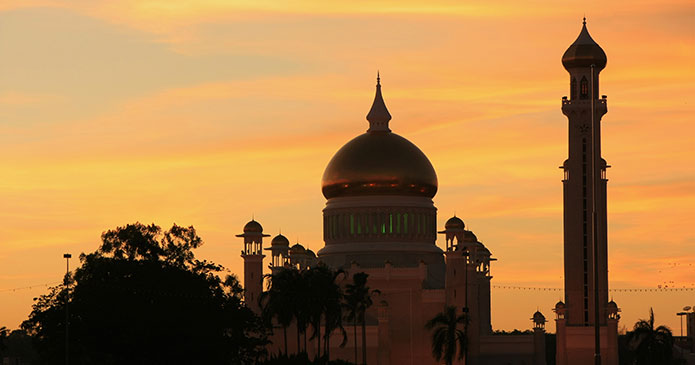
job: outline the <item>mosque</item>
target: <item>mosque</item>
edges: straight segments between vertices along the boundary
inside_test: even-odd
[[[238,236],[243,238],[245,301],[258,311],[258,298],[263,289],[263,250],[270,251],[270,270],[275,271],[287,266],[310,267],[320,261],[334,268],[342,268],[350,275],[360,272],[369,273],[368,286],[381,292],[367,312],[366,342],[369,364],[436,364],[431,352],[431,335],[424,324],[449,305],[468,312],[470,320],[467,327],[469,346],[464,360],[455,363],[483,365],[490,364],[537,365],[546,364],[545,317],[541,312],[530,313],[529,334],[495,335],[491,325],[491,265],[495,260],[489,250],[458,216],[451,217],[440,232],[436,226],[436,208],[432,200],[438,189],[437,175],[426,155],[414,144],[392,131],[389,124],[391,117],[383,98],[378,76],[375,97],[367,117],[369,128],[337,151],[326,167],[322,181],[322,191],[327,203],[323,211],[324,247],[315,253],[298,244],[292,245],[282,234],[274,237],[269,248],[263,249],[263,227],[253,219]],[[556,360],[558,364],[587,364],[593,361],[594,317],[600,320],[603,364],[617,364],[617,323],[619,318],[617,305],[607,298],[606,169],[608,165],[600,156],[600,118],[606,111],[606,97],[598,98],[598,74],[606,65],[605,52],[590,38],[585,21],[580,35],[564,54],[561,62],[570,74],[570,97],[562,98],[562,111],[569,119],[569,157],[563,164],[564,207],[565,301],[556,304],[557,343]],[[345,348],[338,347],[339,340],[331,340],[331,357],[353,361],[355,344],[350,337]],[[599,278],[593,280],[594,236],[597,244]],[[598,283],[600,308],[598,318],[594,311],[594,283]],[[444,251],[435,244],[438,232],[445,241]],[[278,338],[270,352],[276,352],[281,342]],[[595,193],[597,203],[590,205]],[[595,175],[598,183],[590,184]],[[597,219],[589,220],[594,211]],[[316,346],[307,346],[310,353]]]

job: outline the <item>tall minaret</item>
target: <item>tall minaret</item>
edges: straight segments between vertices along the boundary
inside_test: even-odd
[[[563,65],[570,75],[570,98],[563,97],[562,111],[569,119],[569,158],[563,163],[564,175],[564,256],[566,320],[568,325],[594,325],[594,293],[592,225],[592,199],[596,198],[595,209],[596,209],[599,285],[599,302],[603,307],[608,303],[607,284],[606,177],[606,162],[601,158],[600,127],[601,118],[607,111],[605,96],[599,99],[599,73],[605,67],[607,60],[605,53],[589,34],[585,22],[576,41],[567,49],[562,59]],[[595,170],[592,171],[592,159],[596,159]],[[606,316],[601,315],[601,324],[605,323]],[[594,110],[593,118],[591,111],[593,106]],[[594,132],[592,137],[592,119]],[[596,184],[591,183],[596,177]]]
[[[241,256],[244,260],[244,298],[247,306],[259,314],[260,308],[258,301],[260,295],[263,289],[263,258],[265,257],[262,252],[262,241],[263,237],[269,237],[269,235],[263,233],[263,228],[257,221],[253,220],[244,225],[243,233],[235,236],[244,238],[244,248],[241,252]]]
[[[594,336],[591,328],[595,322],[595,283],[598,282],[598,308],[602,337],[606,336],[609,344],[602,352],[603,364],[617,363],[617,339],[613,345],[612,332],[617,332],[617,321],[608,320],[607,239],[606,187],[606,170],[609,166],[601,156],[601,118],[607,111],[606,95],[599,97],[599,73],[606,66],[607,58],[603,50],[590,36],[584,20],[580,35],[562,56],[563,67],[570,73],[570,98],[562,97],[562,112],[569,120],[569,157],[561,167],[564,171],[563,187],[564,197],[564,253],[565,299],[562,322],[567,334],[565,360],[558,359],[558,364],[593,363],[593,344],[581,350],[578,344]],[[594,276],[594,236],[596,243],[598,281]],[[558,353],[566,345],[558,343]],[[594,228],[592,216],[596,212]]]

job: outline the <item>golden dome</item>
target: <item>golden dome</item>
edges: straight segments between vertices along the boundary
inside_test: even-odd
[[[437,190],[437,178],[434,168],[423,152],[408,140],[390,131],[387,124],[391,118],[381,96],[381,86],[378,80],[375,99],[367,118],[371,123],[368,131],[345,144],[332,158],[325,170],[322,181],[322,189],[324,196],[328,199],[335,197],[369,195],[403,195],[433,197]]]
[[[586,19],[584,19],[583,26],[581,31],[578,37],[575,41],[566,51],[563,55],[562,60],[563,66],[568,70],[572,68],[585,67],[589,67],[593,64],[599,71],[606,67],[607,59],[605,52],[603,50],[590,36],[586,26]]]

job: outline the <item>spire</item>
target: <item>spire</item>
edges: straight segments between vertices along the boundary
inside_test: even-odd
[[[373,104],[366,118],[369,121],[370,125],[368,132],[391,132],[388,126],[388,122],[391,120],[391,116],[386,107],[381,92],[380,76],[378,71],[377,76],[376,92]]]

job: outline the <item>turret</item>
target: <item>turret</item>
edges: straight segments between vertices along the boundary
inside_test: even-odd
[[[264,256],[262,253],[262,241],[264,237],[269,237],[269,235],[263,233],[263,228],[257,221],[251,220],[243,227],[243,233],[235,236],[244,238],[244,245],[240,255],[244,260],[244,298],[247,306],[258,313],[260,309],[258,301],[259,297],[262,292],[263,274],[263,270],[262,265]]]
[[[271,240],[271,247],[264,249],[271,251],[271,262],[269,266],[273,274],[279,269],[289,265],[289,240],[280,233]]]

